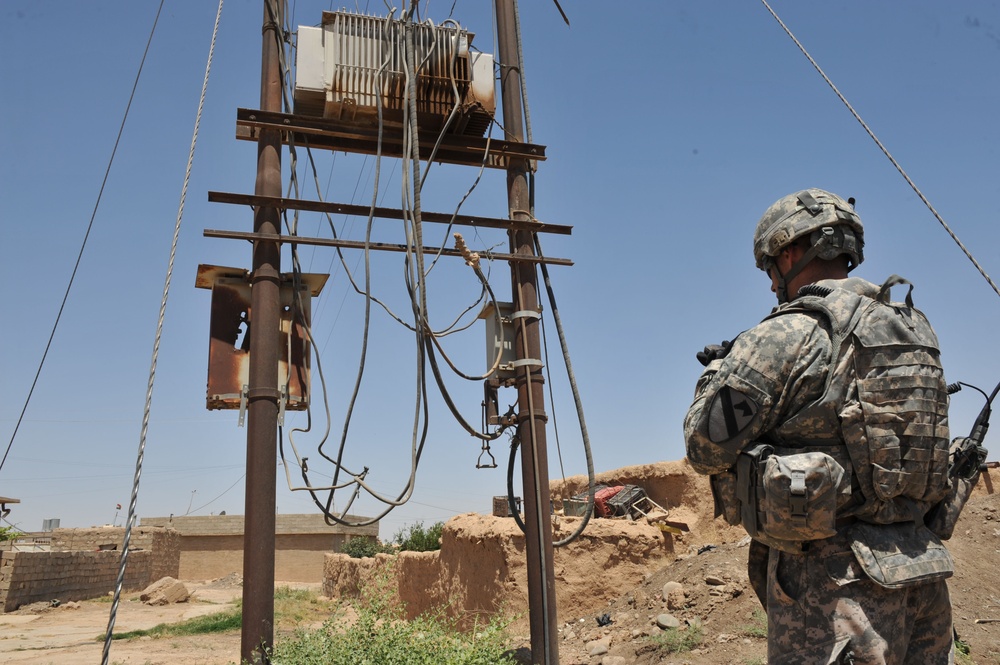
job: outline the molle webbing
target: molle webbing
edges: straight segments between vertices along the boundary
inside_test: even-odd
[[[821,312],[830,322],[833,351],[824,396],[805,409],[815,414],[835,412],[840,418],[842,439],[846,445],[860,493],[856,492],[850,513],[869,521],[884,523],[915,519],[946,494],[948,461],[947,395],[936,335],[922,313],[913,307],[908,293],[906,305],[872,299],[844,289],[835,289],[825,295],[805,295],[774,315],[792,312]]]

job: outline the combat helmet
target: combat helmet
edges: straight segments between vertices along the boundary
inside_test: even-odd
[[[757,224],[754,235],[754,254],[757,268],[767,271],[784,248],[801,238],[808,238],[810,247],[800,260],[785,274],[778,276],[780,290],[814,258],[829,260],[845,253],[849,259],[848,270],[852,270],[863,261],[863,225],[853,207],[853,200],[849,202],[834,194],[823,190],[811,188],[781,198],[767,209]],[[783,302],[787,299],[779,291],[779,300]]]

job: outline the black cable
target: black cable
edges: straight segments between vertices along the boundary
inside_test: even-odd
[[[37,370],[3,457],[0,461],[0,470],[2,470],[25,414],[36,386],[59,324],[79,267],[93,225],[118,147],[148,52],[164,2],[161,0],[154,21],[133,85],[99,192],[91,217],[64,295]]]

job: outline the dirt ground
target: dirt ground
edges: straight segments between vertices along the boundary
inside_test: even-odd
[[[560,622],[560,665],[751,665],[764,663],[766,651],[761,614],[745,573],[747,546],[745,541],[692,545],[669,564],[650,571],[641,585],[622,588],[621,595],[609,603],[596,602],[573,618]],[[958,569],[950,584],[957,633],[971,647],[971,662],[977,665],[1000,665],[1000,494],[992,493],[992,483],[999,475],[994,471],[967,506],[949,546]],[[100,663],[111,604],[105,600],[94,600],[51,607],[41,604],[0,615],[0,663],[79,665]],[[239,662],[240,634],[236,633],[182,638],[146,638],[113,641],[108,662],[141,665],[184,663],[194,665],[226,665]],[[138,593],[125,595],[119,607],[115,632],[144,629],[226,609],[242,595],[238,580],[227,579],[197,583],[185,582],[193,594],[188,602],[152,607],[138,601]],[[656,650],[648,637],[661,632],[656,620],[669,621],[672,616],[685,631],[700,625],[704,640],[695,649],[674,655]],[[518,645],[527,645],[527,636],[519,637]],[[319,589],[319,585],[293,585]]]
[[[94,665],[102,662],[105,635],[110,615],[111,602],[101,599],[64,604],[54,608],[42,603],[30,605],[10,613],[0,613],[0,662],[7,664],[28,663],[35,665]],[[195,665],[220,665],[239,662],[240,633],[235,633],[191,637],[145,638],[112,641],[109,653],[109,663],[148,665],[179,663]],[[205,582],[184,582],[192,594],[187,602],[153,606],[140,602],[138,593],[123,594],[116,616],[115,633],[151,628],[162,623],[172,623],[229,609],[242,595],[241,584],[225,579]],[[318,590],[320,585],[295,584],[299,588],[311,587]]]

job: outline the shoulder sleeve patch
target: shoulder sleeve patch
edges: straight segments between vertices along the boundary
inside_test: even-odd
[[[719,443],[733,439],[751,424],[759,408],[758,403],[744,393],[729,386],[723,386],[716,394],[709,408],[708,417],[708,437],[714,443]]]

